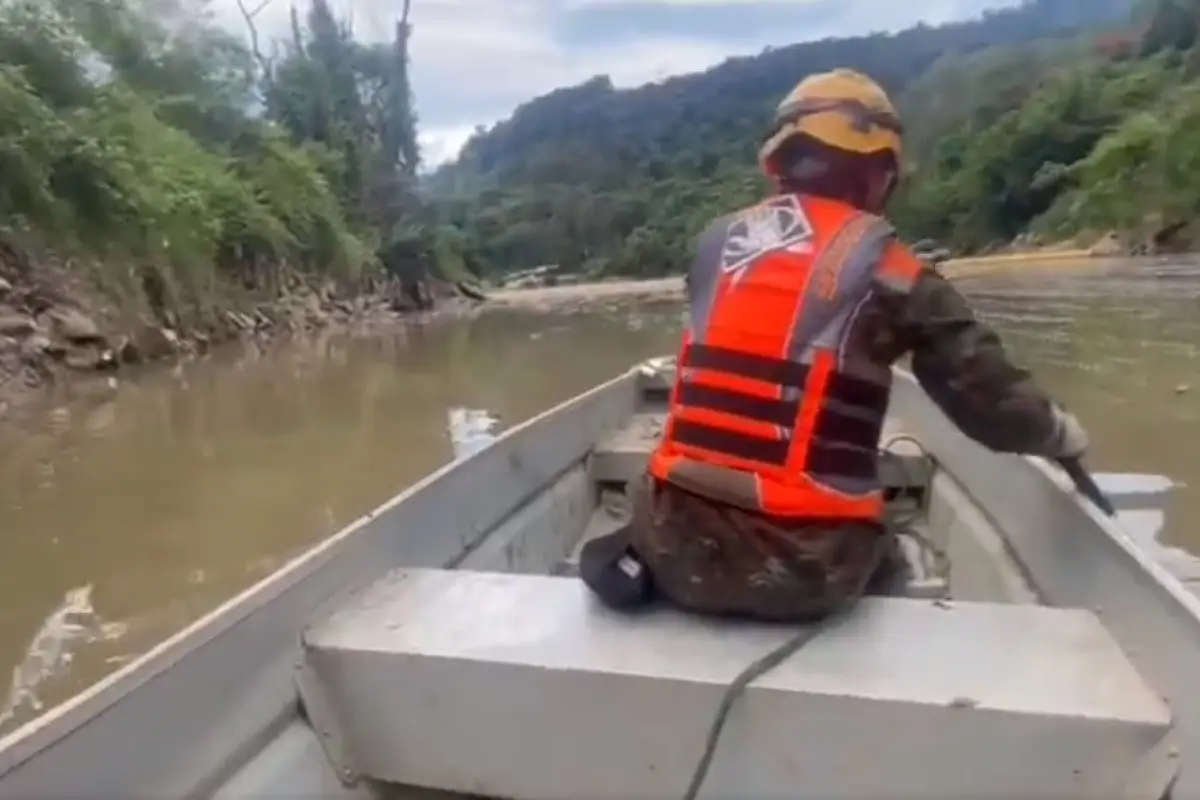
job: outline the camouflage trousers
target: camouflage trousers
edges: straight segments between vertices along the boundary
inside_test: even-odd
[[[653,575],[660,594],[682,608],[704,614],[736,616],[775,621],[813,621],[849,607],[865,594],[893,594],[902,559],[895,538],[881,524],[810,520],[777,520],[711,500],[647,477],[634,489],[633,516],[628,532],[632,546]]]

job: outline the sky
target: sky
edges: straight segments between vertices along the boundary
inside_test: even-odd
[[[910,3],[893,0],[412,0],[411,69],[426,167],[453,159],[476,125],[489,125],[508,116],[518,104],[558,87],[576,84],[596,75],[608,74],[617,86],[635,86],[677,74],[705,69],[731,56],[757,53],[766,47],[837,36],[896,30],[924,21],[933,24],[974,16],[982,10],[1015,4],[1016,0],[922,0]],[[357,36],[368,41],[389,39],[403,0],[331,0],[337,12],[350,16]],[[271,0],[256,20],[261,36],[286,34],[290,0]],[[246,31],[236,0],[211,0],[219,20],[239,35]],[[252,8],[258,0],[244,0]]]

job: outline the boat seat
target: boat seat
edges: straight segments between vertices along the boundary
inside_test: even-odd
[[[446,791],[519,800],[562,800],[570,797],[681,798],[725,688],[746,666],[795,634],[795,627],[712,620],[665,609],[626,617],[597,605],[578,580],[551,576],[412,569],[396,571],[305,632],[298,685],[309,716],[339,774]],[[730,714],[701,796],[711,798],[1052,796],[1160,799],[1175,770],[1170,713],[1090,611],[1033,606],[871,598],[827,626],[799,652],[750,686]]]

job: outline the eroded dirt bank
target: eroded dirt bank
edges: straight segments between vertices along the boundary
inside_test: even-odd
[[[154,314],[120,309],[83,281],[64,271],[18,269],[0,262],[0,422],[10,419],[52,387],[99,381],[115,388],[122,373],[152,362],[165,362],[203,355],[214,346],[241,338],[262,342],[335,328],[387,327],[419,315],[462,313],[475,305],[449,285],[422,286],[415,292],[391,280],[346,289],[330,281],[308,281],[291,275],[277,291],[235,294],[209,310],[202,322],[184,323],[171,311]]]

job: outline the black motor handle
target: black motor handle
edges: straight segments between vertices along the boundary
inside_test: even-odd
[[[1073,458],[1060,458],[1056,460],[1072,480],[1079,492],[1089,499],[1104,513],[1110,517],[1116,517],[1116,512],[1114,506],[1096,483],[1082,463],[1079,457]]]

